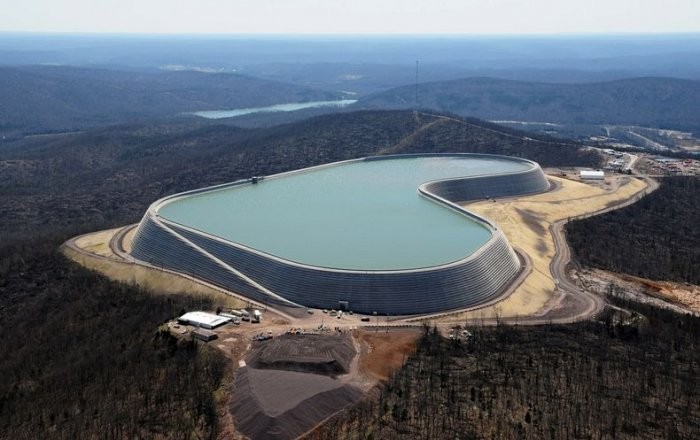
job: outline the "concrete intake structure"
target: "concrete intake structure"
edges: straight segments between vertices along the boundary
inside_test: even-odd
[[[347,308],[356,312],[399,315],[429,313],[478,306],[499,295],[521,268],[517,256],[495,224],[458,206],[455,202],[535,194],[549,190],[549,183],[538,164],[527,160],[502,156],[467,154],[373,156],[186,192],[162,198],[150,206],[134,236],[131,255],[138,260],[193,276],[264,304],[289,305],[329,309]]]

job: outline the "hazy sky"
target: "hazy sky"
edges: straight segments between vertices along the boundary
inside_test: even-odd
[[[462,34],[625,33],[700,32],[700,0],[186,0],[0,0],[0,31],[159,33],[456,33]]]

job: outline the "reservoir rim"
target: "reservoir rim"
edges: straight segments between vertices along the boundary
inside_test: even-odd
[[[180,228],[226,245],[292,266],[322,271],[361,274],[382,274],[415,273],[446,269],[466,263],[479,257],[502,233],[495,223],[464,208],[456,203],[465,201],[450,201],[431,192],[426,188],[431,184],[449,181],[462,181],[492,176],[525,174],[540,166],[533,161],[526,159],[492,154],[470,153],[415,153],[364,157],[335,162],[264,176],[264,180],[275,180],[329,168],[362,162],[434,157],[488,159],[521,163],[529,165],[526,169],[513,171],[489,172],[474,174],[468,176],[429,180],[421,184],[417,189],[420,195],[478,223],[490,232],[491,237],[474,251],[460,259],[436,265],[412,268],[384,269],[379,270],[369,269],[352,269],[303,263],[285,258],[233,241],[229,240],[199,229],[176,222],[160,215],[159,210],[170,203],[199,194],[217,192],[244,185],[252,185],[252,178],[244,179],[187,191],[163,197],[150,205],[146,214],[178,237],[180,235],[170,227]]]

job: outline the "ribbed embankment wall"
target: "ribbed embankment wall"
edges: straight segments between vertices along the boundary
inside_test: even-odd
[[[550,187],[546,177],[538,165],[532,162],[532,168],[518,173],[480,176],[429,182],[419,188],[423,195],[459,211],[486,225],[492,232],[492,238],[476,252],[464,259],[450,264],[422,269],[389,271],[355,271],[323,268],[298,264],[277,258],[159,218],[156,213],[158,204],[168,199],[163,199],[153,204],[143,219],[134,238],[131,254],[139,260],[194,276],[249,297],[261,303],[274,304],[292,303],[315,308],[339,308],[339,301],[347,301],[351,310],[364,313],[395,314],[433,313],[446,310],[476,306],[498,295],[519,270],[519,260],[498,227],[487,220],[467,212],[452,203],[487,198],[526,195],[545,191]],[[371,158],[365,160],[379,160],[383,158]]]

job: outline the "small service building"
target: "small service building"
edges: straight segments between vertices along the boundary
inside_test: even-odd
[[[206,329],[213,329],[229,322],[231,319],[226,317],[209,313],[198,311],[186,313],[178,318],[178,322],[185,325],[190,325]]]
[[[596,170],[583,170],[581,171],[580,172],[580,178],[583,180],[604,180],[605,176],[605,175],[604,171]]]

